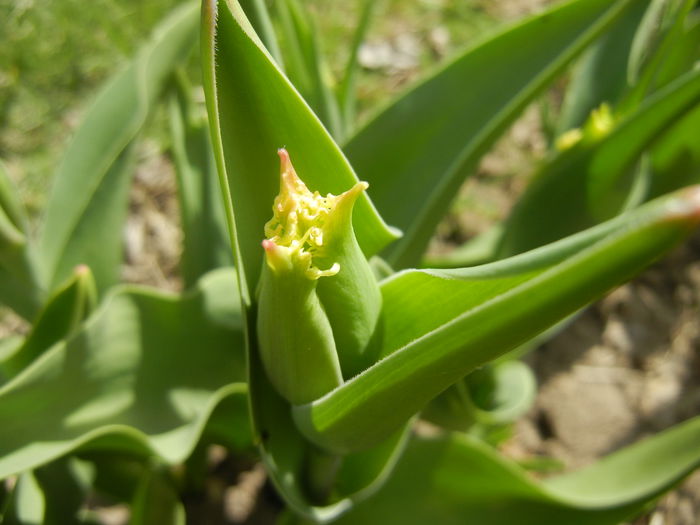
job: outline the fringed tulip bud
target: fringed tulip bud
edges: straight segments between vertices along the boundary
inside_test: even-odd
[[[287,169],[289,159],[286,150],[279,150],[282,165],[280,177],[280,192],[274,201],[272,218],[265,226],[265,263],[262,274],[258,302],[257,332],[262,361],[269,379],[280,394],[293,404],[303,404],[318,398],[343,382],[330,323],[316,293],[318,280],[333,275],[339,271],[339,264],[332,264],[324,270],[315,265],[314,256],[323,246],[323,224],[328,213],[326,199],[317,194],[311,194],[294,172]]]
[[[293,404],[307,403],[323,395],[342,383],[343,377],[355,374],[368,363],[364,353],[377,324],[381,300],[376,282],[355,238],[352,226],[352,210],[357,197],[368,187],[364,181],[338,196],[310,191],[297,175],[285,149],[279,151],[281,161],[280,192],[274,201],[272,218],[265,226],[265,260],[258,300],[258,336],[262,360],[269,378],[277,390]]]

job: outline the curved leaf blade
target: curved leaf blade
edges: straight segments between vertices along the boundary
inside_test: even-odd
[[[570,2],[532,18],[469,50],[385,109],[350,139],[344,149],[360,177],[370,183],[377,206],[387,221],[404,231],[404,237],[388,249],[386,258],[393,267],[400,269],[416,265],[437,225],[465,177],[474,167],[479,158],[521,111],[567,64],[629,8],[641,0],[586,0]]]
[[[382,360],[318,400],[306,405],[294,407],[294,419],[307,437],[322,446],[340,453],[364,448],[387,436],[442,391],[474,369],[516,347],[633,276],[692,231],[700,220],[700,188],[694,187],[644,207],[626,217],[621,228],[602,240],[557,263],[515,264],[508,261],[471,269],[404,271],[382,283],[384,304]]]
[[[591,467],[542,482],[535,481],[517,466],[477,440],[457,434],[433,440],[416,440],[412,442],[389,483],[373,498],[357,506],[337,521],[340,525],[361,523],[370,525],[396,521],[410,525],[434,522],[446,525],[470,523],[487,523],[491,525],[512,525],[516,516],[518,525],[539,525],[545,523],[565,523],[573,525],[614,525],[642,510],[644,506],[700,465],[700,418],[695,418],[661,434],[610,455]]]
[[[4,432],[0,443],[0,478],[41,465],[98,438],[103,447],[151,452],[169,463],[181,461],[191,452],[214,408],[227,396],[245,393],[243,346],[239,305],[233,270],[225,270],[206,275],[197,289],[181,297],[133,287],[121,288],[108,296],[101,307],[70,338],[55,345],[0,390],[0,426]]]

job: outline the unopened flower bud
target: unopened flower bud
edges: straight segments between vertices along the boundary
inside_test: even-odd
[[[286,149],[278,151],[281,159],[280,192],[273,203],[273,217],[265,226],[265,264],[261,278],[258,305],[258,337],[263,364],[270,380],[278,391],[293,404],[300,404],[314,400],[342,383],[343,376],[350,377],[369,364],[368,344],[376,328],[381,306],[381,298],[376,281],[355,237],[352,226],[352,209],[357,198],[368,186],[363,181],[339,196],[310,191],[295,172]]]
[[[286,150],[279,150],[281,160],[280,191],[274,202],[272,219],[265,225],[265,264],[262,272],[258,300],[257,333],[262,362],[270,381],[280,394],[293,404],[303,404],[317,399],[343,382],[330,323],[316,293],[317,284],[320,279],[336,274],[340,269],[337,263],[322,269],[315,264],[314,255],[323,249],[324,232],[322,226],[329,211],[324,198],[317,194],[311,194],[301,180],[289,168],[289,158]]]

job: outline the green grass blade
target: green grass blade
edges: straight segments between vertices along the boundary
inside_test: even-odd
[[[177,180],[177,192],[180,209],[181,225],[184,237],[180,268],[186,289],[193,286],[201,276],[212,270],[233,264],[226,221],[206,119],[194,114],[190,90],[182,85],[177,96],[173,95],[169,100],[170,129],[172,140],[172,152]]]
[[[459,270],[415,270],[402,272],[382,283],[384,304],[382,360],[317,401],[293,408],[295,419],[304,434],[320,445],[336,451],[354,450],[369,446],[393,432],[431,399],[473,370],[521,344],[630,278],[690,233],[700,220],[700,188],[694,187],[648,205],[627,216],[621,228],[600,241],[557,263],[543,264],[548,257],[518,260]]]
[[[203,5],[202,43],[205,89],[213,143],[221,184],[227,200],[227,217],[236,250],[236,264],[241,274],[242,292],[248,304],[257,282],[262,262],[263,227],[271,215],[271,206],[279,188],[279,168],[276,150],[284,145],[288,149],[297,171],[312,191],[338,194],[352,187],[357,179],[350,165],[323,126],[267,53],[235,0],[204,0]],[[354,228],[365,255],[373,255],[395,237],[395,232],[386,226],[368,198],[364,195],[358,199],[354,212]]]
[[[393,267],[400,269],[416,265],[436,227],[464,179],[474,168],[478,160],[516,117],[568,64],[621,15],[641,0],[580,0],[567,3],[528,20],[467,51],[393,103],[357,132],[346,144],[345,151],[360,177],[370,183],[370,190],[381,213],[388,222],[404,231],[404,237],[389,248],[386,258]]]
[[[338,141],[342,140],[344,126],[341,120],[342,115],[332,88],[334,80],[322,54],[318,33],[311,15],[298,0],[276,0],[275,4],[280,22],[283,56],[285,56],[285,73],[331,134]]]
[[[92,448],[126,450],[154,455],[169,463],[181,462],[191,453],[215,407],[226,397],[245,393],[245,371],[239,302],[234,271],[229,269],[208,274],[196,289],[182,296],[168,295],[143,288],[127,287],[116,290],[107,296],[98,310],[69,338],[55,345],[0,389],[0,427],[4,432],[0,443],[0,478],[41,465],[89,443]]]
[[[157,28],[151,41],[142,49],[134,60],[105,87],[89,110],[81,126],[76,133],[55,175],[53,190],[49,199],[40,244],[40,255],[51,285],[56,286],[69,276],[74,266],[82,263],[91,267],[100,291],[116,282],[121,261],[121,229],[126,216],[128,191],[133,165],[133,144],[174,68],[187,57],[196,39],[197,21],[195,5],[188,3],[177,10]]]
[[[646,148],[687,112],[700,102],[700,71],[687,74],[648,99],[639,110],[627,116],[604,139],[578,144],[545,166],[533,181],[514,208],[506,222],[500,248],[500,257],[522,252],[572,234],[614,216],[624,208],[633,185],[632,168]]]
[[[432,440],[417,440],[412,442],[389,483],[373,498],[357,506],[336,522],[340,525],[358,524],[377,525],[393,521],[408,525],[439,523],[443,525],[461,525],[465,523],[487,523],[491,525],[536,525],[560,523],[570,525],[615,525],[643,510],[646,505],[675,484],[700,464],[700,418],[695,418],[656,436],[612,454],[589,468],[542,482],[535,481],[516,465],[475,439],[456,434]]]
[[[364,0],[361,8],[359,17],[350,48],[348,60],[343,76],[340,81],[337,91],[337,95],[343,123],[345,127],[344,136],[348,136],[355,129],[356,115],[356,105],[357,101],[356,92],[356,84],[359,67],[358,57],[360,48],[369,29],[373,15],[380,1],[376,0]]]

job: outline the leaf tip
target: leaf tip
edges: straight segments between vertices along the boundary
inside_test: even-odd
[[[683,219],[687,219],[694,223],[700,222],[700,185],[694,185],[681,190],[678,194],[678,198],[674,199],[668,211],[668,218],[673,219],[678,218]]]

